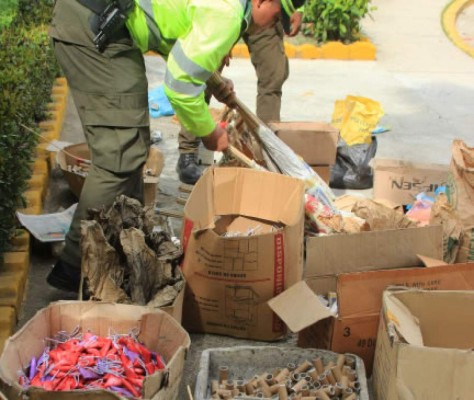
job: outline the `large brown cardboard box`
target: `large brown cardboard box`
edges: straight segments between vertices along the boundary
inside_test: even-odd
[[[336,290],[336,276],[341,273],[360,272],[372,270],[412,267],[424,265],[417,255],[422,255],[438,260],[443,259],[442,246],[442,226],[429,226],[418,228],[395,229],[323,236],[306,238],[306,259],[304,276],[310,286],[317,288],[317,292],[323,294]]]
[[[474,320],[473,316],[474,302],[474,291],[431,291],[409,290],[389,290],[384,293],[376,350],[373,379],[375,395],[378,400],[417,399],[472,399],[474,391],[474,354],[472,350],[474,346]]]
[[[368,374],[371,374],[376,342],[380,311],[383,291],[390,286],[398,286],[420,288],[431,290],[474,290],[474,263],[462,264],[374,271],[338,275],[336,279],[338,311],[337,316],[330,313],[327,308],[316,303],[317,308],[311,308],[305,312],[307,319],[303,320],[303,315],[293,313],[291,309],[302,295],[306,292],[306,298],[302,304],[310,305],[317,299],[316,295],[305,282],[298,283],[298,289],[291,293],[292,287],[268,303],[288,325],[293,332],[299,332],[298,343],[299,347],[312,347],[329,349],[339,353],[354,353],[363,359]]]
[[[328,124],[323,122],[280,122],[268,124],[270,127],[282,141],[288,145],[293,151],[304,159],[307,164],[312,165],[330,165],[334,164],[336,159],[337,145],[339,137],[339,130]]]
[[[86,399],[95,400],[123,398],[111,392],[103,390],[59,392],[44,391],[36,388],[24,390],[17,382],[17,371],[27,365],[33,356],[38,357],[43,352],[45,345],[44,339],[53,337],[60,331],[72,332],[78,326],[82,332],[90,331],[101,336],[108,336],[110,332],[129,333],[133,328],[140,332],[138,338],[150,349],[162,355],[166,363],[166,369],[145,378],[143,399],[163,400],[178,399],[178,395],[186,354],[190,346],[190,337],[176,320],[163,311],[141,306],[95,302],[61,301],[52,304],[41,310],[7,341],[0,359],[0,390],[10,399],[53,400]]]
[[[374,181],[374,198],[379,199],[386,199],[398,204],[404,205],[413,203],[417,194],[424,192],[433,197],[437,188],[446,184],[449,170],[449,165],[433,164],[422,164],[390,159],[373,159]]]
[[[275,340],[286,334],[285,326],[267,305],[267,301],[301,279],[303,263],[303,241],[304,185],[302,181],[278,174],[241,168],[210,168],[196,184],[185,206],[185,222],[182,236],[184,251],[183,272],[187,282],[183,315],[183,324],[189,331],[221,334],[259,340]],[[249,230],[256,230],[255,234],[248,235]]]

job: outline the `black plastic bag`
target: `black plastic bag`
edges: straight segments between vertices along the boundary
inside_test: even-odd
[[[377,148],[377,141],[375,136],[372,136],[372,142],[369,144],[359,144],[348,146],[344,140],[340,139],[338,143],[336,162],[331,168],[330,187],[341,189],[367,189],[373,187],[373,171],[369,164],[370,160],[375,156]]]

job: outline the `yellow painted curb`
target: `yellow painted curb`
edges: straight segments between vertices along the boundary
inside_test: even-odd
[[[17,229],[13,238],[11,239],[10,244],[9,251],[14,252],[29,252],[30,246],[30,234],[27,230],[23,229]]]
[[[27,276],[29,269],[30,257],[30,253],[26,251],[21,252],[8,252],[3,255],[4,259],[4,263],[0,269],[0,272],[8,272],[23,271]]]
[[[46,194],[47,190],[48,176],[48,174],[40,173],[36,174],[34,173],[31,177],[28,182],[28,187],[31,189],[36,189],[41,190],[42,196],[42,198],[44,198]]]
[[[14,308],[9,306],[0,307],[0,352],[2,351],[5,343],[8,338],[13,334],[16,323],[16,313]]]
[[[318,46],[307,43],[299,45],[294,45],[285,41],[284,43],[285,53],[288,58],[313,59],[357,60],[376,60],[376,47],[366,38],[362,38],[361,40],[348,45],[334,41]],[[232,50],[232,56],[235,58],[249,58],[250,54],[247,45],[242,43],[237,43]]]
[[[474,4],[474,0],[454,0],[446,6],[443,11],[441,18],[442,25],[445,33],[449,39],[453,42],[455,46],[459,48],[467,54],[472,57],[474,57],[474,47],[470,46],[463,40],[458,31],[456,25],[456,21],[459,15],[465,8]]]
[[[233,58],[249,58],[250,56],[250,54],[248,48],[246,44],[238,43],[233,48],[231,53]]]
[[[8,336],[10,336],[13,331],[15,327],[16,321],[15,310],[11,307],[0,307],[0,329],[4,332],[9,332]]]
[[[42,207],[42,190],[39,188],[35,189],[31,189],[24,192],[23,195],[25,198],[27,207],[32,207],[37,206]]]

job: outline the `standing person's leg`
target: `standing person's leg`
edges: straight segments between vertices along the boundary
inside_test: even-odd
[[[285,54],[284,45],[284,33],[282,25],[279,21],[275,26],[266,29],[261,32],[255,34],[244,36],[246,42],[250,52],[252,64],[254,65],[258,79],[257,94],[257,104],[256,111],[257,115],[263,122],[280,121],[280,114],[282,91],[282,87],[289,75],[289,69],[288,60]]]
[[[79,284],[81,259],[80,244],[80,221],[86,218],[88,209],[111,205],[117,196],[123,194],[143,201],[143,185],[142,168],[146,160],[150,138],[147,91],[148,87],[143,56],[130,40],[123,40],[108,46],[104,53],[100,53],[93,47],[76,45],[55,40],[55,53],[67,79],[91,153],[92,165],[84,184],[76,211],[69,231],[66,237],[66,244],[60,259],[47,278],[49,284],[62,289],[77,291]]]
[[[178,149],[180,154],[176,168],[179,175],[180,181],[186,184],[194,185],[201,176],[202,175],[202,171],[198,164],[198,149],[201,142],[200,138],[193,135],[182,126],[181,127],[178,138]],[[206,102],[209,104],[212,94],[206,89],[205,96]]]
[[[198,157],[198,150],[201,139],[193,135],[181,126],[178,138],[178,148],[180,156],[178,160],[177,169],[180,181],[186,184],[195,184],[202,174],[201,168],[199,167],[197,159]]]

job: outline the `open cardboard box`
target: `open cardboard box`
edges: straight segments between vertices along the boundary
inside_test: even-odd
[[[373,379],[376,398],[389,400],[404,399],[472,399],[474,391],[474,334],[474,320],[473,316],[474,304],[474,291],[430,291],[393,289],[385,291],[383,295],[383,304],[377,341]]]
[[[321,303],[315,292],[305,282],[301,282],[269,301],[269,305],[285,322],[291,331],[298,332],[298,346],[303,347],[311,347],[328,349],[340,353],[348,352],[360,356],[364,361],[368,375],[371,375],[383,291],[391,285],[437,290],[474,290],[474,263],[446,265],[441,261],[424,259],[429,267],[424,267],[371,271],[355,273],[341,274],[336,277],[338,309],[338,315],[333,315]],[[294,309],[300,306],[304,312],[295,313]]]
[[[300,156],[310,165],[331,165],[335,163],[337,150],[337,144],[339,137],[339,130],[335,128],[331,125],[323,122],[275,122],[268,125],[281,140],[289,146],[294,152]]]
[[[78,159],[89,162],[91,158],[90,150],[86,142],[67,146],[58,152],[56,160],[67,182],[72,193],[79,199],[85,180],[85,177],[68,170],[68,166],[73,166],[77,164]],[[157,185],[159,181],[159,177],[146,175],[144,178],[144,205],[153,205],[155,201],[156,195]],[[163,167],[163,160],[159,160],[159,165],[156,167],[160,173]]]
[[[417,194],[423,192],[433,197],[436,190],[441,186],[446,184],[449,170],[449,166],[440,164],[427,164],[413,163],[400,160],[386,159],[374,159],[372,162],[374,173],[374,187],[373,194],[374,198],[390,200],[398,204],[406,205],[413,203]]]
[[[185,254],[182,269],[187,282],[183,315],[183,324],[189,331],[221,334],[257,340],[276,340],[286,333],[286,327],[267,305],[267,301],[301,279],[303,262],[304,183],[300,180],[274,173],[257,171],[245,168],[209,168],[194,187],[185,207],[185,221],[183,225],[182,241]],[[238,236],[222,236],[226,232],[241,232]],[[254,229],[255,233],[248,236],[248,230]]]
[[[45,345],[44,338],[53,337],[61,330],[72,332],[76,327],[80,327],[82,332],[90,331],[102,336],[108,336],[111,332],[128,333],[133,329],[139,329],[139,340],[152,350],[162,355],[166,363],[166,370],[155,373],[144,380],[143,399],[170,400],[178,399],[178,393],[183,371],[185,356],[190,344],[189,336],[176,320],[163,311],[140,306],[95,302],[61,301],[52,304],[36,313],[17,333],[7,340],[0,361],[0,391],[6,394],[7,398],[14,399],[48,400],[81,399],[101,400],[106,399],[123,399],[114,393],[103,390],[56,392],[47,391],[37,388],[23,389],[18,383],[17,371],[28,365],[33,356],[37,357],[43,352]]]

